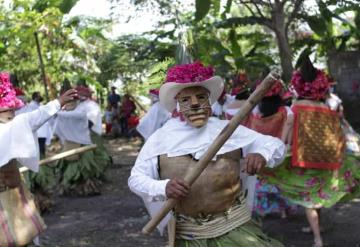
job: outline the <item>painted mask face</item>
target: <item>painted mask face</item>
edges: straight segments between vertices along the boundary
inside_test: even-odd
[[[7,110],[0,110],[0,123],[6,123],[11,121],[15,116],[15,110],[11,109]]]
[[[203,87],[195,86],[197,87],[191,87],[181,90],[178,94],[176,98],[178,102],[180,107],[180,111],[183,115],[187,123],[192,126],[196,128],[200,128],[206,124],[211,113],[211,108],[209,100],[209,93],[207,89]]]

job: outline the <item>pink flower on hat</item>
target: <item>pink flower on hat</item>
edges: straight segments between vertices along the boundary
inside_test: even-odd
[[[319,70],[317,70],[317,72],[315,80],[311,82],[307,82],[303,80],[302,76],[300,71],[296,71],[294,72],[291,80],[291,84],[292,86],[295,90],[298,96],[306,99],[315,100],[320,100],[325,98],[330,86],[330,82],[331,80],[323,71]]]
[[[23,106],[23,102],[17,98],[16,97],[16,92],[10,81],[10,77],[9,73],[4,72],[0,72],[0,108],[11,109],[17,109]]]
[[[213,67],[209,66],[210,67],[205,67],[201,62],[197,61],[197,62],[189,64],[176,65],[170,68],[167,73],[166,82],[186,83],[195,82],[199,82],[204,81],[214,76],[214,71]]]

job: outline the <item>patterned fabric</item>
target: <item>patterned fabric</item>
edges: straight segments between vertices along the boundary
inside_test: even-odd
[[[252,205],[252,209],[253,213],[257,215],[264,216],[271,213],[280,213],[284,210],[295,210],[297,206],[289,204],[291,203],[281,196],[279,191],[276,186],[267,184],[264,180],[258,179],[255,187],[254,204]],[[282,133],[284,124],[287,120],[287,111],[285,107],[280,107],[277,113],[267,117],[262,117],[256,114],[251,114],[248,119],[246,123],[245,123],[247,127],[252,129],[263,134],[270,135],[276,137],[281,138]]]
[[[24,185],[20,185],[19,187],[5,191],[0,193],[0,246],[4,247],[23,246],[28,244],[38,235],[43,232],[46,227],[37,210],[31,194]]]
[[[330,207],[334,205],[346,195],[350,198],[350,195],[357,195],[360,189],[360,158],[352,155],[347,155],[341,167],[337,170],[309,169],[291,166],[291,157],[287,157],[281,165],[273,169],[265,169],[262,175],[263,178],[267,183],[275,185],[279,188],[281,195],[288,199],[292,203],[300,205],[307,208],[313,208]]]
[[[267,235],[262,232],[260,227],[252,222],[250,221],[237,228],[219,237],[207,239],[191,240],[176,239],[176,243],[175,246],[180,247],[279,247],[283,246],[280,242],[267,236]]]
[[[344,153],[345,140],[338,113],[322,106],[296,105],[292,108],[295,115],[293,134],[292,164],[297,167],[323,169],[338,169],[341,165]]]
[[[267,184],[264,179],[259,179],[256,184],[255,191],[255,198],[253,208],[253,212],[255,215],[264,216],[268,214],[277,213],[281,213],[285,211],[288,213],[295,213],[297,210],[297,206],[293,204],[288,200],[281,195],[279,189],[274,185]]]

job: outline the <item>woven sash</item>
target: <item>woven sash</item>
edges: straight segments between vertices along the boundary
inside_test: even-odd
[[[175,214],[176,220],[176,238],[181,239],[191,240],[196,239],[201,239],[214,238],[223,235],[232,230],[247,222],[251,219],[250,213],[247,207],[245,198],[242,196],[238,198],[238,199],[230,209],[223,213],[213,215],[209,215],[203,218],[194,218],[180,214]]]
[[[292,109],[295,115],[293,134],[292,165],[297,167],[321,169],[338,169],[342,163],[344,153],[345,141],[343,131],[341,127],[340,120],[338,113],[322,106],[300,105],[295,105]]]

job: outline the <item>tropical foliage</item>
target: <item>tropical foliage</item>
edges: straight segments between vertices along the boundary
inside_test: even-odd
[[[170,1],[128,0],[128,4],[132,4],[140,11],[151,11],[160,16],[158,23],[154,30],[143,34],[129,34],[110,39],[108,34],[114,21],[81,16],[70,18],[67,14],[77,2],[76,0],[13,0],[10,5],[0,1],[0,59],[1,69],[16,73],[22,86],[28,89],[43,89],[43,81],[36,44],[35,33],[38,37],[44,64],[47,85],[51,96],[55,97],[62,81],[67,77],[74,83],[80,78],[85,79],[101,93],[111,84],[120,79],[125,86],[122,90],[144,94],[151,84],[146,81],[154,65],[169,57],[180,61],[186,59],[201,60],[206,64],[212,64],[220,75],[229,79],[241,72],[246,72],[251,79],[257,77],[264,67],[281,66],[284,73],[284,78],[289,79],[298,56],[305,49],[315,52],[316,58],[325,61],[331,52],[360,49],[360,13],[357,1],[318,0],[315,4],[309,6],[309,1],[302,0],[292,1],[285,0],[267,1],[218,0]],[[110,0],[115,7],[124,4],[124,1]],[[183,57],[186,53],[192,57]]]

